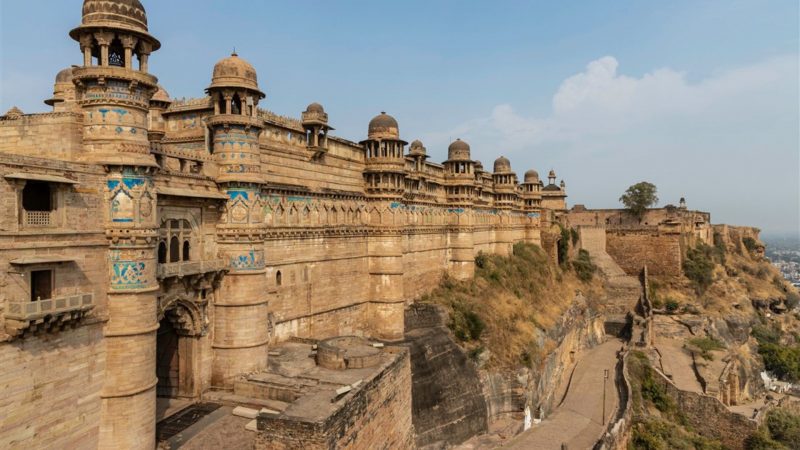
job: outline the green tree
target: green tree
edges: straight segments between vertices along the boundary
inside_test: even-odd
[[[655,205],[658,201],[656,186],[648,182],[640,182],[629,187],[619,200],[627,208],[630,213],[639,219],[641,219],[648,207]]]

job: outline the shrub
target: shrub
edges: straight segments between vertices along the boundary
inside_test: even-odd
[[[792,291],[788,291],[784,302],[788,310],[792,311],[791,310],[797,307],[800,302],[800,295]]]
[[[569,264],[568,257],[570,241],[570,231],[562,226],[561,231],[561,237],[559,241],[557,246],[558,258],[559,264],[564,268],[568,268]]]
[[[748,252],[752,254],[758,247],[758,245],[755,239],[753,238],[748,236],[743,238],[742,241],[745,247],[748,251]]]
[[[772,409],[768,414],[766,420],[766,425],[772,438],[779,442],[787,444],[795,444],[800,445],[800,415],[794,414],[785,409]]]
[[[478,314],[468,308],[462,303],[456,303],[451,316],[450,328],[458,339],[462,341],[476,340],[479,339],[485,327],[485,324]]]
[[[670,298],[669,297],[666,301],[666,310],[671,313],[677,311],[680,305],[679,302],[674,299]]]
[[[675,409],[675,405],[671,397],[669,397],[663,384],[657,382],[653,376],[652,369],[648,367],[644,372],[641,383],[642,397],[646,400],[650,401],[660,412],[669,412]]]
[[[475,264],[477,268],[484,268],[486,265],[488,259],[486,254],[483,251],[479,251],[475,258]]]
[[[787,346],[776,343],[761,343],[758,350],[764,361],[765,368],[779,378],[794,382],[800,380],[800,346]]]
[[[703,337],[701,338],[694,338],[689,340],[688,342],[691,346],[695,347],[700,350],[700,354],[704,359],[709,360],[713,360],[713,356],[710,352],[716,350],[721,350],[726,348],[724,344],[716,339],[712,337]]]
[[[697,247],[688,249],[686,258],[683,264],[683,269],[685,276],[691,280],[699,291],[705,291],[713,282],[713,270],[715,266],[713,251],[711,247],[700,242]]]
[[[591,257],[587,251],[583,249],[580,249],[577,258],[571,262],[579,279],[584,282],[588,282],[591,281],[598,267],[592,262]]]
[[[573,246],[577,245],[579,239],[579,235],[576,229],[574,228],[569,228],[571,240]]]

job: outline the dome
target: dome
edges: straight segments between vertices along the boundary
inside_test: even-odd
[[[144,32],[148,32],[146,12],[139,0],[84,0],[82,11],[82,25],[98,25],[102,26],[113,25],[122,25],[123,28],[136,29]]]
[[[449,145],[448,150],[448,160],[470,160],[470,148],[469,144],[459,138],[454,141]]]
[[[73,74],[73,67],[68,67],[58,72],[55,79],[55,84],[72,84]]]
[[[171,99],[167,91],[159,84],[156,92],[151,99],[151,101],[167,102],[171,102]]]
[[[368,129],[368,138],[371,139],[381,138],[395,139],[399,139],[399,125],[395,118],[381,111],[381,114],[377,115],[369,122]]]
[[[531,169],[531,170],[526,171],[524,175],[524,179],[525,183],[537,183],[540,181],[538,172],[535,170]]]
[[[503,156],[501,156],[495,160],[494,165],[494,173],[507,173],[511,172],[511,165],[510,160]]]
[[[556,174],[554,170],[551,169],[549,172],[548,177],[551,178],[556,178]]]
[[[481,161],[477,160],[474,162],[474,166],[476,170],[477,171],[481,171],[483,170],[483,166]]]
[[[426,149],[423,144],[420,140],[415,140],[410,144],[409,153],[409,154],[414,155],[426,155]]]
[[[325,112],[323,106],[316,102],[310,103],[307,107],[305,112],[310,113],[317,113],[321,114]]]
[[[78,39],[83,34],[80,30],[87,29],[106,28],[127,30],[148,38],[153,44],[153,50],[157,50],[160,46],[159,42],[148,33],[146,11],[139,0],[84,0],[82,10],[82,18],[81,25],[69,33],[74,39]]]
[[[228,57],[221,60],[215,64],[212,76],[212,82],[208,89],[225,87],[244,88],[258,92],[263,99],[264,94],[259,90],[256,71],[250,63],[240,57],[234,52]]]

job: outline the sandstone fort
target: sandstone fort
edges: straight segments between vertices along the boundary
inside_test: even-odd
[[[75,42],[75,64],[56,74],[50,112],[29,114],[14,107],[0,117],[0,387],[0,448],[155,449],[157,423],[187,404],[243,405],[257,412],[246,430],[255,448],[414,448],[423,429],[412,416],[412,359],[406,341],[412,304],[446,278],[455,281],[473,278],[477,254],[511,255],[515,243],[537,244],[557,265],[564,227],[580,230],[571,246],[610,256],[625,274],[637,276],[645,265],[652,275],[679,275],[686,249],[698,242],[712,243],[714,230],[708,213],[677,207],[651,210],[639,221],[621,211],[567,207],[567,186],[550,168],[515,168],[503,155],[485,165],[472,158],[469,142],[453,139],[444,162],[431,161],[424,143],[402,134],[402,121],[385,112],[364,119],[364,135],[346,138],[335,135],[336,118],[313,100],[293,118],[269,112],[269,84],[241,54],[224,55],[206,74],[186,74],[209,79],[207,89],[191,99],[175,100],[148,69],[162,44],[148,28],[146,11],[139,0],[84,0],[81,23],[68,33]],[[604,325],[609,334],[622,326],[638,297],[608,305]],[[757,229],[724,230],[727,238],[758,237]]]

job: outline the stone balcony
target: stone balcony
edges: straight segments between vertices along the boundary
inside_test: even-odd
[[[31,334],[41,332],[54,332],[63,329],[67,326],[76,326],[94,307],[94,293],[82,293],[42,300],[32,301],[23,301],[15,300],[7,302],[5,314],[5,331],[12,337],[17,337],[23,334]]]
[[[228,269],[227,261],[222,259],[216,259],[214,260],[182,261],[183,262],[163,263],[158,265],[157,274],[157,279],[163,279],[171,277],[181,278],[194,275],[200,275],[215,272],[220,272]]]

